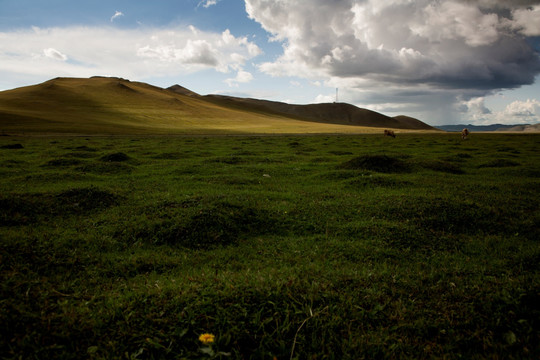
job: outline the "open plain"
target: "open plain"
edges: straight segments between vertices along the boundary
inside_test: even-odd
[[[464,142],[457,133],[401,133],[394,139],[381,134],[285,136],[184,136],[0,137],[0,277],[0,358],[181,359],[203,358],[260,359],[459,358],[538,358],[540,321],[540,208],[540,135],[473,134]],[[198,338],[205,333],[214,335],[213,342],[202,343]]]

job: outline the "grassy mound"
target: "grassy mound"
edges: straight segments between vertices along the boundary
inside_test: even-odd
[[[80,160],[72,159],[61,158],[59,159],[54,159],[49,161],[45,164],[42,166],[47,167],[67,167],[76,165],[80,165],[82,163]]]
[[[440,172],[454,174],[464,174],[464,172],[460,167],[453,163],[445,161],[433,160],[431,161],[423,161],[421,162],[421,166],[427,169]]]
[[[100,209],[104,209],[118,204],[120,197],[108,191],[101,190],[94,187],[88,188],[77,188],[65,191],[55,196],[56,207],[64,213],[71,212],[87,212]]]
[[[93,187],[87,188],[78,188],[72,189],[56,194],[49,194],[45,193],[4,196],[0,197],[0,226],[9,226],[28,225],[43,220],[47,220],[56,216],[62,216],[74,214],[84,214],[89,213],[95,210],[101,210],[115,205],[119,202],[120,197],[110,192]]]
[[[123,162],[127,161],[131,159],[129,156],[124,153],[120,152],[116,152],[118,153],[114,153],[102,156],[100,159],[101,161],[106,162]]]
[[[364,155],[352,159],[338,166],[339,169],[364,170],[369,170],[384,173],[403,173],[410,172],[411,168],[410,164],[396,157],[384,155]]]
[[[103,163],[93,163],[85,164],[76,168],[77,171],[85,173],[89,173],[101,175],[116,175],[127,174],[132,172],[133,168],[132,166],[120,163],[112,162],[105,162]]]
[[[0,149],[22,149],[25,147],[22,144],[18,143],[14,144],[11,144],[0,146]]]
[[[358,177],[348,182],[348,185],[355,188],[371,188],[375,187],[392,188],[401,188],[406,186],[411,185],[411,182],[397,179],[395,178],[383,176],[376,176],[370,175],[368,176],[364,176]]]
[[[520,166],[521,164],[515,161],[504,159],[497,159],[482,164],[477,167],[482,168],[496,168],[513,167]]]
[[[220,246],[234,245],[242,238],[256,236],[271,231],[275,232],[282,225],[276,216],[264,210],[224,202],[222,203],[209,204],[190,209],[193,203],[175,204],[169,204],[168,213],[160,213],[165,220],[159,218],[139,224],[134,230],[122,230],[118,233],[124,238],[147,244],[164,244],[194,249],[208,249]],[[184,208],[192,211],[177,211]]]

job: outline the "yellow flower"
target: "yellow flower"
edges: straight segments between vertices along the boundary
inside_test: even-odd
[[[199,341],[206,345],[209,344],[213,343],[214,341],[215,336],[212,334],[206,333],[199,335]]]

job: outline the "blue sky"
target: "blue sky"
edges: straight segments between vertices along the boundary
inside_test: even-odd
[[[58,76],[85,77],[97,75],[122,77],[163,87],[179,84],[201,94],[218,93],[296,103],[331,102],[335,100],[336,87],[339,89],[339,100],[394,116],[400,114],[414,116],[432,125],[459,123],[540,123],[540,1],[518,0],[417,0],[155,0],[70,1],[62,0],[0,0],[0,91],[39,83]]]

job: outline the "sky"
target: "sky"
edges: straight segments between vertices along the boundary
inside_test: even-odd
[[[393,116],[402,114],[415,117],[431,125],[456,124],[531,124],[540,122],[540,0],[188,0],[0,0],[0,91],[40,83],[56,77],[114,76],[164,87],[178,84],[200,94],[221,94],[301,104],[336,101],[349,103]]]

